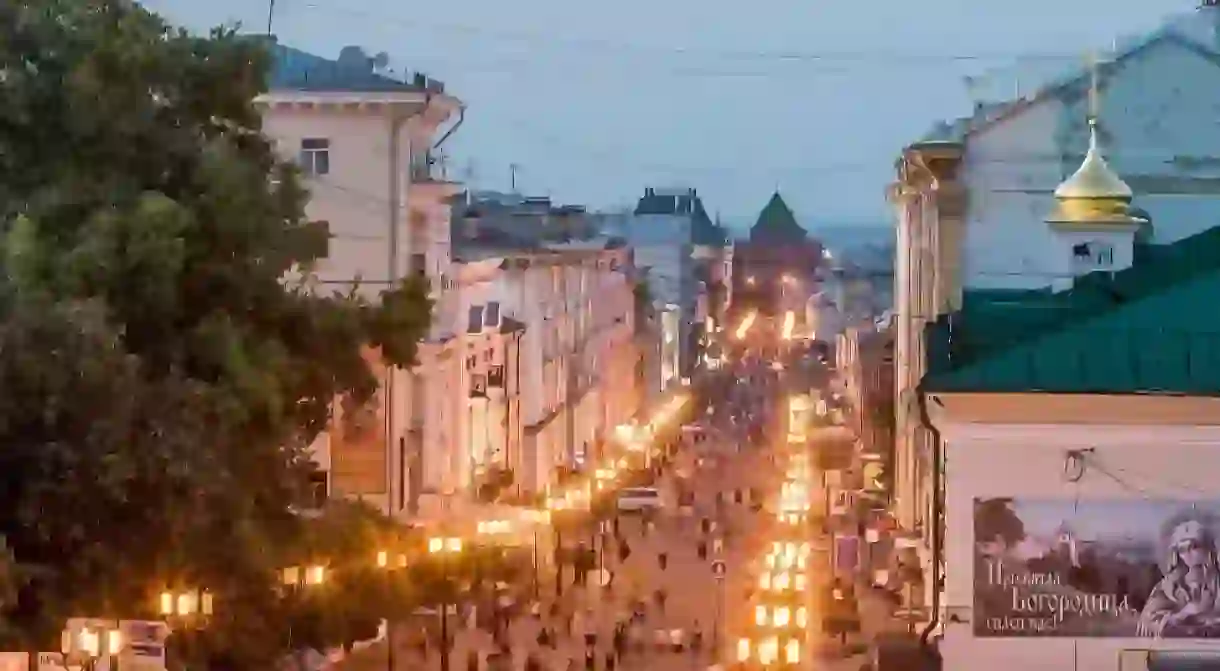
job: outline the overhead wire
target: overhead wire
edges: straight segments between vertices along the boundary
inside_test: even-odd
[[[1077,51],[963,52],[935,53],[878,49],[856,50],[818,50],[718,49],[677,45],[653,45],[586,37],[575,37],[555,32],[508,30],[466,23],[423,21],[386,12],[352,8],[319,0],[285,3],[285,9],[292,8],[376,21],[379,25],[395,25],[428,31],[469,36],[475,38],[526,44],[532,47],[563,48],[579,49],[586,52],[590,49],[616,54],[663,55],[743,62],[864,64],[902,65],[1025,61],[1060,62],[1083,62],[1083,55]]]

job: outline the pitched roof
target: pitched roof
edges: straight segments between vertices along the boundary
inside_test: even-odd
[[[1089,89],[1091,73],[1087,67],[1077,66],[1048,77],[1029,94],[1015,99],[993,100],[979,104],[971,116],[939,123],[919,141],[961,141],[972,135],[982,132],[1007,119],[1045,101],[1072,95],[1082,95]],[[1190,13],[1179,16],[1155,30],[1119,44],[1100,67],[1103,73],[1120,65],[1125,61],[1141,56],[1155,47],[1171,43],[1180,46],[1220,65],[1220,46],[1212,32],[1216,27],[1214,23],[1220,20],[1220,8],[1201,7]],[[1028,73],[1022,73],[1021,84],[1030,85]]]
[[[695,189],[690,189],[680,192],[658,192],[652,188],[648,188],[638,202],[633,214],[640,215],[650,214],[667,215],[689,215],[694,213],[696,204],[699,200]]]
[[[443,92],[443,84],[417,74],[410,83],[374,71],[372,60],[357,47],[345,47],[338,59],[332,60],[274,42],[270,48],[273,61],[268,87],[272,90],[315,91],[381,92],[413,92],[427,90]]]
[[[795,216],[777,190],[772,196],[760,213],[756,222],[750,229],[750,241],[755,242],[775,242],[802,241],[807,238],[807,231],[797,223]]]
[[[728,243],[728,232],[721,226],[713,222],[706,211],[701,199],[695,196],[694,209],[692,216],[692,237],[695,245],[722,246]]]
[[[929,391],[1104,393],[1145,393],[1149,392],[1216,393],[1220,386],[1220,314],[1211,307],[1220,291],[1220,226],[1166,246],[1141,246],[1135,266],[1114,274],[1096,273],[1080,278],[1071,290],[1052,294],[1049,290],[968,292],[962,309],[928,326],[928,370],[921,387]]]

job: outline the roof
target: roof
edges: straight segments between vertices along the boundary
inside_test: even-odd
[[[972,135],[982,132],[1007,119],[1041,102],[1085,93],[1090,85],[1089,67],[1077,66],[1065,71],[1061,70],[1048,77],[1023,70],[1013,76],[1024,86],[1018,87],[1013,83],[1005,82],[1004,91],[1011,91],[1020,88],[1030,90],[1031,81],[1042,80],[1040,84],[1035,84],[1030,94],[1017,98],[995,100],[979,103],[971,116],[939,123],[922,138],[919,142],[948,141],[961,141]],[[1100,68],[1103,72],[1115,68],[1125,61],[1141,56],[1154,47],[1169,44],[1181,46],[1207,59],[1220,64],[1220,47],[1214,32],[1220,20],[1220,7],[1201,7],[1193,11],[1176,17],[1155,30],[1118,43]]]
[[[807,237],[807,231],[797,223],[795,216],[777,190],[771,197],[760,213],[756,222],[750,229],[750,242],[787,242],[804,241]]]
[[[644,195],[637,201],[637,205],[634,211],[636,215],[652,214],[659,215],[690,215],[694,213],[696,203],[699,199],[697,193],[694,189],[689,189],[684,192],[662,192],[652,188],[647,188]]]
[[[332,60],[274,42],[270,48],[273,64],[268,83],[271,91],[331,91],[383,93],[394,92],[443,92],[443,84],[420,74],[414,75],[409,83],[385,73],[375,71],[373,58],[368,56],[358,47],[344,47],[338,59]]]
[[[707,212],[700,198],[696,195],[692,216],[692,242],[697,245],[716,246],[725,246],[728,241],[727,231],[721,226],[713,222]]]
[[[928,325],[928,371],[921,386],[926,391],[1097,393],[1217,393],[1220,389],[1220,313],[1214,310],[1215,296],[1220,294],[1220,226],[1166,246],[1138,246],[1136,265],[1115,274],[1094,273],[1078,279],[1073,289],[1056,293],[1046,290],[1011,290],[967,291],[961,309]]]

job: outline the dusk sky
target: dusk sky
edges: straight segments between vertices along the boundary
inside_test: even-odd
[[[736,2],[630,0],[596,3],[549,0],[452,0],[433,4],[395,0],[276,0],[274,31],[283,43],[332,58],[347,44],[389,53],[396,70],[428,72],[469,105],[467,120],[454,139],[450,165],[478,188],[508,190],[510,164],[517,163],[520,189],[566,202],[608,207],[630,204],[645,186],[689,185],[698,188],[710,208],[735,221],[752,217],[777,187],[807,222],[886,224],[889,216],[883,194],[897,152],[940,120],[965,115],[972,106],[963,77],[993,72],[991,82],[1016,90],[1013,65],[1061,71],[1084,62],[1090,49],[1108,47],[1116,37],[1153,29],[1169,14],[1191,10],[1199,0],[1026,0],[1010,3],[971,0],[881,1],[759,0]],[[255,33],[266,30],[268,0],[145,0],[145,6],[195,30],[236,20]]]

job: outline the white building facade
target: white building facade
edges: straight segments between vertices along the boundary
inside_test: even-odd
[[[915,392],[926,371],[925,327],[937,317],[962,307],[964,293],[1001,290],[1062,289],[1082,270],[1118,272],[1133,259],[1104,253],[1092,254],[1092,237],[1064,247],[1064,233],[1045,223],[1055,204],[1051,193],[1080,163],[1087,147],[1091,73],[1085,68],[1040,88],[1024,99],[1002,103],[981,101],[972,117],[939,127],[930,138],[907,147],[898,163],[898,179],[891,192],[898,220],[895,278],[896,406],[897,415],[895,508],[900,525],[920,538],[925,571],[924,604],[932,603],[932,536],[935,530],[933,470],[939,468],[934,437],[921,420]],[[1096,68],[1097,96],[1102,115],[1100,138],[1112,166],[1123,176],[1151,225],[1131,233],[1140,241],[1166,245],[1212,227],[1220,213],[1220,185],[1213,156],[1220,155],[1220,131],[1210,120],[1220,103],[1220,67],[1216,38],[1220,7],[1204,6],[1133,42],[1122,44]]]
[[[493,291],[502,313],[521,324],[521,411],[522,441],[516,471],[523,492],[535,495],[554,485],[562,471],[579,469],[596,458],[597,452],[613,427],[626,422],[637,412],[639,403],[635,390],[634,298],[631,277],[631,254],[627,248],[600,245],[512,254],[500,260],[501,271]]]
[[[346,47],[338,60],[330,60],[274,44],[275,67],[269,92],[255,101],[264,112],[264,130],[285,157],[297,160],[311,194],[307,216],[327,223],[331,237],[327,256],[309,271],[318,291],[346,291],[355,285],[369,299],[411,275],[430,280],[435,298],[440,299],[449,284],[447,197],[457,189],[436,172],[440,127],[461,117],[462,102],[444,92],[443,84],[420,75],[408,84],[373,72],[372,61],[357,48]],[[423,474],[417,467],[423,455],[425,413],[418,400],[436,396],[427,387],[442,383],[448,364],[442,348],[433,346],[442,334],[434,332],[433,345],[421,345],[420,366],[412,371],[385,368],[371,352],[370,357],[382,380],[379,407],[357,431],[337,427],[315,444],[315,455],[329,493],[364,499],[394,515],[410,515]]]

